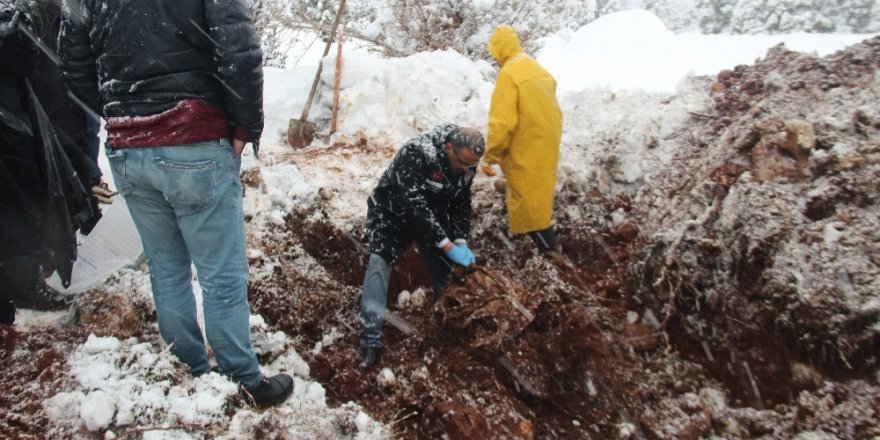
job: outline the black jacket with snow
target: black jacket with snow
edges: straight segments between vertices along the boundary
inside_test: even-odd
[[[63,74],[76,94],[105,117],[146,116],[160,113],[173,107],[180,101],[196,98],[216,105],[227,113],[232,125],[244,128],[252,141],[258,140],[263,129],[262,95],[262,54],[249,11],[242,0],[210,0],[192,1],[170,0],[129,0],[123,1],[81,0],[64,2],[63,16],[59,46]]]
[[[89,202],[88,196],[66,154],[60,145],[49,118],[35,94],[28,77],[32,74],[39,54],[33,38],[44,35],[59,12],[55,0],[6,1],[0,0],[0,216],[3,220],[3,226],[0,230],[0,265],[22,257],[44,258],[43,268],[56,268],[64,284],[69,283],[73,262],[76,257],[76,241],[75,230],[96,215]],[[16,277],[37,277],[36,273],[5,274]]]
[[[453,124],[444,124],[410,140],[400,149],[384,173],[369,199],[366,230],[370,243],[370,252],[378,254],[392,264],[414,239],[428,248],[435,246],[446,238],[451,240],[467,238],[470,228],[471,206],[471,185],[475,175],[470,171],[464,174],[452,174],[444,147],[450,132],[457,127]]]
[[[71,172],[75,172],[83,189],[93,187],[90,168],[90,159],[87,152],[88,145],[87,114],[81,103],[77,102],[62,79],[59,67],[50,56],[41,51],[35,70],[28,80],[49,120],[64,154],[71,167]],[[83,234],[88,235],[101,216],[97,200],[90,191],[85,191],[94,216],[78,225]],[[41,40],[54,53],[59,30],[60,20],[54,20],[47,35]],[[75,197],[70,197],[71,203]]]
[[[44,200],[37,145],[35,137],[36,129],[26,88],[26,77],[32,73],[39,54],[37,46],[22,32],[17,30],[18,25],[43,16],[38,10],[23,20],[24,14],[20,5],[16,5],[0,0],[0,216],[3,220],[3,226],[0,230],[0,273],[8,259],[27,254],[36,254],[41,246],[37,241],[42,220],[40,205]]]
[[[53,127],[62,145],[66,146],[75,146],[84,150],[88,141],[87,126],[87,112],[70,95],[69,89],[61,78],[60,67],[53,61],[51,57],[41,52],[33,74],[29,78],[38,98],[52,121]],[[57,52],[56,44],[60,26],[60,20],[56,20],[51,26],[48,33],[43,39],[44,44],[53,52]]]

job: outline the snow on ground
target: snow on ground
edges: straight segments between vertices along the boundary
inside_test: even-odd
[[[823,56],[866,39],[867,35],[843,34],[728,35],[672,34],[653,13],[642,10],[632,10],[606,15],[574,32],[562,32],[547,38],[542,49],[535,58],[557,77],[562,92],[574,92],[603,86],[614,90],[637,89],[654,92],[673,93],[682,78],[689,74],[700,75],[711,75],[739,64],[749,64],[764,56],[770,47],[783,43],[790,49]]]
[[[251,235],[269,234],[293,208],[314,203],[318,192],[327,188],[337,196],[329,200],[338,218],[329,220],[349,225],[366,213],[366,198],[393,152],[409,137],[448,121],[485,130],[494,74],[492,65],[448,51],[417,54],[406,58],[384,59],[360,51],[344,52],[338,133],[320,138],[309,148],[316,153],[294,163],[283,140],[289,119],[300,117],[316,66],[302,65],[292,70],[265,69],[265,103],[266,125],[259,159],[248,152],[243,159],[243,172],[258,170],[265,185],[261,190],[246,192],[245,207]],[[825,54],[869,37],[865,35],[700,36],[671,34],[654,16],[641,10],[608,15],[577,31],[550,37],[537,57],[559,80],[559,95],[565,118],[560,181],[573,174],[615,184],[636,185],[665,160],[663,141],[682,128],[686,112],[700,112],[709,105],[687,74],[709,74],[760,58],[769,47],[783,41],[793,49]],[[44,404],[54,432],[86,437],[80,429],[121,431],[134,426],[152,426],[145,439],[202,438],[186,426],[201,425],[223,426],[220,438],[245,438],[260,426],[273,426],[295,437],[342,436],[339,425],[356,427],[345,435],[351,438],[384,438],[390,429],[373,421],[353,403],[336,408],[327,407],[324,387],[310,380],[308,367],[290,344],[290,335],[272,331],[257,315],[252,320],[256,349],[276,359],[263,367],[266,374],[284,371],[296,374],[295,395],[281,407],[262,412],[230,404],[235,385],[216,374],[189,379],[169,354],[152,341],[91,337],[68,356],[70,383]],[[327,132],[335,64],[332,54],[324,63],[322,84],[308,119],[319,122],[319,131]],[[360,136],[369,137],[371,145],[385,145],[387,154],[347,161],[332,146],[336,141],[352,142]],[[126,270],[103,288],[125,295],[134,286],[135,294],[149,296],[146,273]],[[67,316],[20,311],[15,328],[26,332],[57,324]],[[613,176],[599,176],[590,164],[598,157],[608,157],[613,150],[621,165]],[[650,155],[636,156],[636,148],[653,139],[659,147]]]

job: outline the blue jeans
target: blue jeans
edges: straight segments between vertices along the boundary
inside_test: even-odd
[[[259,366],[250,341],[247,289],[248,270],[245,249],[245,235],[240,177],[240,157],[234,153],[228,140],[222,139],[195,144],[153,148],[119,149],[106,145],[107,155],[118,191],[125,199],[142,241],[150,272],[151,286],[158,316],[160,334],[175,355],[188,365],[195,376],[210,371],[205,345],[197,320],[197,311],[191,283],[191,264],[195,265],[203,296],[206,336],[213,349],[220,372],[247,387],[255,386],[259,381]]]
[[[362,289],[361,308],[359,319],[361,328],[360,339],[360,347],[381,347],[382,327],[387,302],[388,288],[392,267],[378,254],[372,253],[365,271],[365,277]],[[435,301],[439,298],[450,276],[452,267],[450,263],[436,253],[434,249],[430,249],[425,246],[420,246],[420,253],[427,268],[432,281],[433,296]]]

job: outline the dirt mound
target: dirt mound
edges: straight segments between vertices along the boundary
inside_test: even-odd
[[[677,346],[690,357],[707,359],[704,363],[739,389],[743,402],[761,408],[791,401],[801,390],[818,388],[824,381],[868,377],[877,369],[876,348],[880,342],[880,297],[880,208],[877,189],[880,185],[880,114],[876,105],[880,90],[880,38],[874,38],[822,59],[776,47],[760,62],[720,73],[711,91],[716,103],[714,115],[693,121],[700,130],[699,142],[681,150],[667,170],[656,174],[639,193],[641,225],[655,237],[642,264],[633,269],[640,298],[661,313],[663,327],[676,334]],[[815,380],[798,379],[797,369],[808,365]]]

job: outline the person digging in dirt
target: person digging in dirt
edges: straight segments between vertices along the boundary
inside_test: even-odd
[[[196,266],[203,297],[205,333],[214,351],[220,373],[241,384],[246,400],[262,408],[284,402],[293,391],[293,379],[288,375],[263,376],[251,344],[247,290],[248,268],[240,175],[241,153],[247,143],[253,143],[255,152],[263,127],[263,86],[262,51],[250,14],[244,0],[224,0],[197,2],[115,2],[86,0],[64,3],[59,48],[64,77],[79,98],[106,119],[107,138],[106,151],[118,192],[123,196],[142,241],[147,258],[160,335],[196,377],[212,370],[199,324],[191,279],[191,265]]]
[[[470,228],[471,204],[471,186],[477,166],[485,148],[483,136],[475,129],[443,124],[406,142],[393,159],[368,200],[366,234],[369,241],[370,257],[366,270],[362,291],[360,318],[361,368],[368,369],[376,363],[381,352],[382,323],[387,299],[387,292],[392,266],[414,241],[419,245],[421,255],[431,277],[434,299],[438,299],[450,275],[453,263],[467,267],[476,261],[466,242]]]
[[[487,149],[481,169],[489,176],[497,175],[491,166],[498,163],[506,179],[506,203],[508,211],[510,232],[515,233],[527,233],[544,255],[558,262],[563,259],[558,238],[552,224],[552,213],[562,126],[562,114],[556,98],[556,82],[546,70],[523,51],[516,31],[511,26],[497,26],[486,49],[501,67],[491,100]]]

